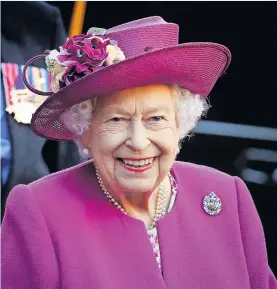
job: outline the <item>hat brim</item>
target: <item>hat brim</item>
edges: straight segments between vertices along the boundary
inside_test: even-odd
[[[172,47],[168,47],[150,52],[125,60],[104,68],[79,79],[50,96],[45,101],[37,110],[32,117],[31,126],[34,132],[38,135],[49,139],[60,140],[72,140],[76,138],[75,134],[67,129],[60,118],[62,113],[67,109],[76,104],[94,97],[108,94],[129,88],[155,84],[165,84],[175,83],[187,89],[195,94],[199,94],[206,99],[219,77],[224,73],[230,63],[231,57],[230,51],[224,46],[214,43],[186,43]]]

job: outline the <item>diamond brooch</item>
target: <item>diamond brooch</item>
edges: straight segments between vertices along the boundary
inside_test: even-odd
[[[206,213],[212,216],[215,215],[219,214],[222,209],[222,203],[219,197],[213,192],[212,192],[204,198],[203,203],[203,207]]]

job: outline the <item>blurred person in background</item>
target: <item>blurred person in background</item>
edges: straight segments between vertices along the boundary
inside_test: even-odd
[[[45,47],[54,48],[62,44],[66,39],[66,35],[59,9],[44,2],[33,1],[13,2],[1,2],[2,9],[1,14],[2,33],[1,38],[1,181],[2,203],[2,215],[3,217],[5,203],[8,193],[13,187],[19,184],[27,184],[52,172],[69,167],[80,162],[77,146],[73,143],[48,141],[34,134],[30,127],[30,123],[32,115],[39,105],[45,100],[46,96],[41,96],[29,91],[24,84],[22,78],[22,72],[23,66],[32,55],[42,53]],[[36,89],[49,89],[51,80],[43,62],[37,61],[33,66],[28,68],[28,78]]]
[[[87,33],[69,38],[59,51],[55,49],[38,56],[46,61],[48,69],[53,76],[52,89],[55,93],[45,92],[50,96],[40,106],[33,116],[31,126],[35,133],[49,139],[64,140],[75,140],[88,161],[69,169],[51,175],[26,185],[20,185],[13,189],[9,195],[2,227],[2,288],[87,288],[124,289],[148,288],[277,289],[277,281],[268,265],[265,240],[262,225],[249,191],[242,180],[211,168],[190,163],[175,161],[182,142],[209,108],[208,97],[217,80],[224,74],[231,60],[230,51],[225,46],[214,43],[178,43],[179,27],[156,16],[137,20],[108,29],[92,27]],[[28,62],[23,71],[24,82],[31,91],[46,94],[38,91],[27,80],[28,66],[38,57],[34,57]]]

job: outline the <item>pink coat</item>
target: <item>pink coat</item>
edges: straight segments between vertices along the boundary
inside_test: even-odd
[[[251,197],[243,181],[213,169],[188,163],[175,162],[172,171],[178,183],[179,190],[173,210],[158,223],[163,269],[163,276],[160,272],[143,223],[122,213],[108,202],[97,183],[91,163],[87,162],[78,166],[43,178],[29,185],[20,185],[13,189],[8,199],[2,227],[2,289],[54,289],[58,288],[75,289],[196,289],[277,289],[277,282],[269,267],[262,225]],[[213,190],[221,200],[223,206],[221,212],[215,216],[210,216],[203,210],[202,203],[204,197]]]

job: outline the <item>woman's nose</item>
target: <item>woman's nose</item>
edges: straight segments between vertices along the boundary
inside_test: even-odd
[[[129,136],[127,140],[126,141],[126,145],[135,151],[143,151],[150,143],[150,141],[148,137],[148,133],[142,122],[143,121],[134,121],[131,126]]]

